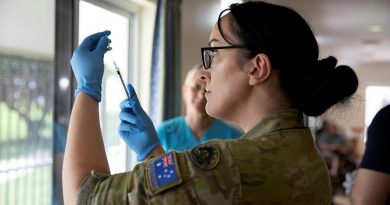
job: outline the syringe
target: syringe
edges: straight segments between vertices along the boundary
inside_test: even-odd
[[[130,96],[125,84],[121,74],[119,68],[116,63],[113,57],[111,52],[110,51],[110,55],[112,59],[114,66],[115,69],[121,81],[123,87],[125,91],[128,98],[130,98]]]

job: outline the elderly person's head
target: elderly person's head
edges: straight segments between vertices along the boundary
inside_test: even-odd
[[[198,73],[202,66],[201,64],[196,64],[193,68],[189,70],[186,76],[184,83],[182,87],[182,92],[183,98],[186,108],[186,113],[193,112],[195,112],[206,115],[205,107],[206,103],[205,94],[205,82],[201,81],[198,76]]]

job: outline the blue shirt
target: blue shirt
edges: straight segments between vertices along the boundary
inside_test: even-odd
[[[218,119],[214,119],[209,127],[204,134],[199,140],[194,136],[185,120],[183,116],[182,116],[171,119],[164,122],[158,127],[157,132],[160,142],[160,143],[166,152],[173,150],[182,151],[190,149],[209,140],[214,139],[232,139],[239,138],[243,133],[229,125]]]

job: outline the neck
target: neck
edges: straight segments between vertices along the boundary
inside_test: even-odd
[[[247,132],[257,125],[259,123],[265,119],[276,113],[280,112],[284,110],[289,109],[289,107],[273,107],[269,109],[256,110],[253,110],[247,113],[248,114],[246,115],[251,117],[243,118],[241,120],[241,126],[244,131]]]
[[[291,109],[291,106],[287,98],[279,92],[265,92],[260,90],[260,92],[254,90],[252,95],[249,95],[248,99],[240,101],[243,103],[239,107],[246,109],[237,110],[237,113],[232,113],[231,117],[231,121],[235,122],[237,124],[246,132],[247,132],[257,125],[260,122],[272,115],[276,113],[280,112],[284,110]]]

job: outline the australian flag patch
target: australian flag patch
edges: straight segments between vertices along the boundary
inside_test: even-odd
[[[182,181],[178,167],[176,156],[176,152],[171,152],[167,154],[148,162],[148,182],[150,189],[153,194],[157,194],[176,185],[180,184]]]

